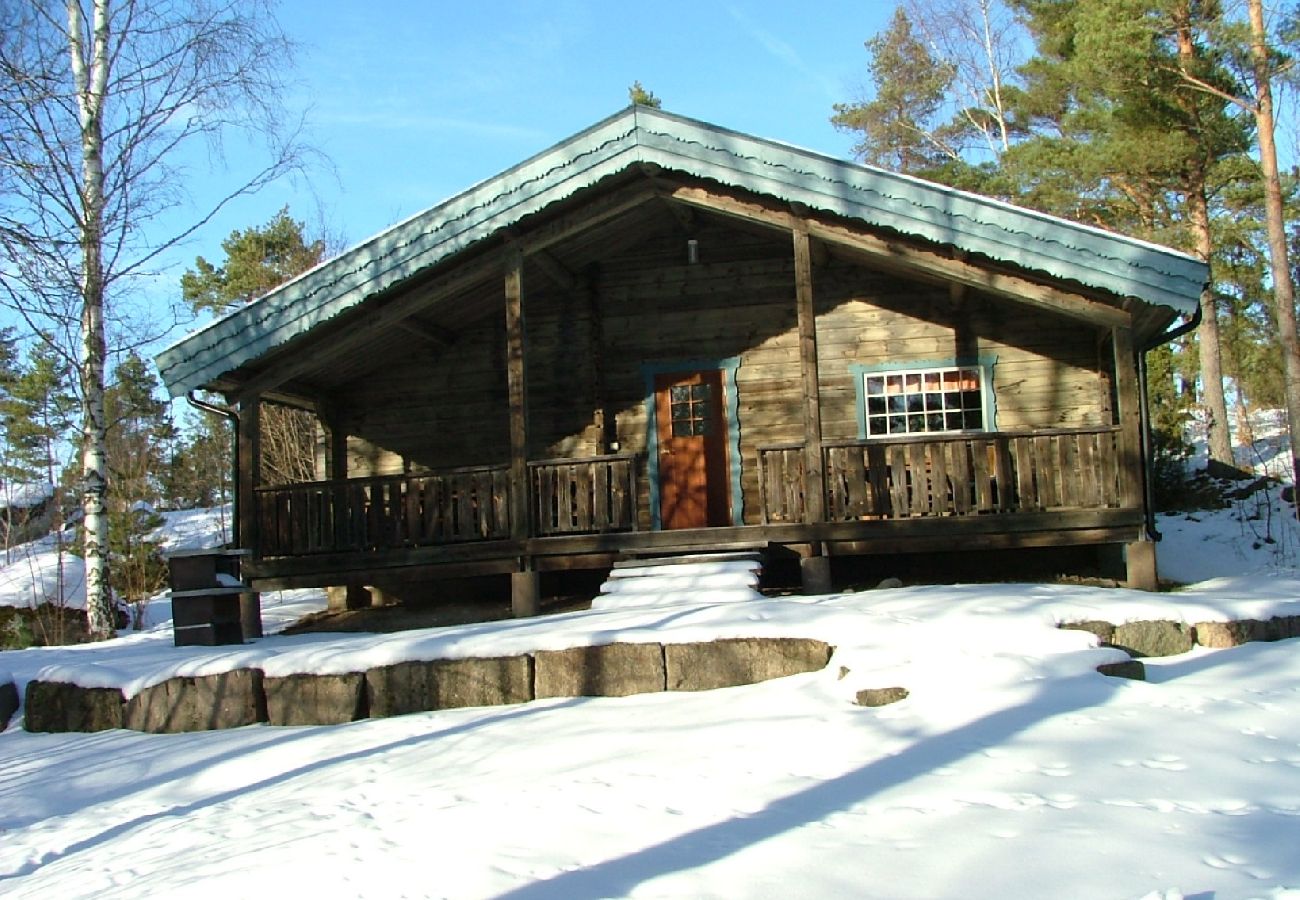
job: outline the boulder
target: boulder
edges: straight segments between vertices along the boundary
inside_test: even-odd
[[[1300,637],[1300,615],[1296,616],[1278,616],[1271,618],[1267,624],[1270,640],[1282,640]]]
[[[618,697],[664,690],[666,682],[663,646],[656,644],[616,643],[602,646],[580,647],[557,651],[541,651],[535,654],[535,697],[540,698],[592,696]]]
[[[30,732],[95,732],[123,727],[124,696],[121,690],[114,688],[84,688],[71,683],[32,681],[26,686],[24,728]]]
[[[365,674],[360,672],[330,675],[296,674],[281,677],[267,677],[263,679],[268,721],[273,725],[322,725],[347,723],[367,717]]]
[[[9,720],[19,707],[19,695],[15,684],[11,682],[0,683],[0,733],[7,729]]]
[[[1207,622],[1197,623],[1194,627],[1196,643],[1206,647],[1219,649],[1239,646],[1249,642],[1267,640],[1268,623],[1258,620],[1249,619],[1229,622]]]
[[[1060,623],[1059,628],[1067,630],[1080,630],[1090,632],[1097,636],[1102,644],[1111,644],[1115,630],[1115,626],[1109,622],[1096,620]]]
[[[209,676],[172,678],[143,690],[126,703],[124,722],[126,728],[152,733],[173,733],[232,728],[267,721],[262,671],[246,668]]]
[[[533,699],[532,684],[532,657],[525,655],[507,657],[477,658],[400,663],[369,670],[365,676],[371,717],[383,717],[416,712],[472,706],[489,706],[519,703]]]
[[[906,688],[895,686],[894,687],[862,689],[856,693],[855,701],[859,706],[868,707],[879,707],[898,702],[909,696],[909,692]]]
[[[797,638],[737,638],[703,642],[665,645],[666,685],[668,691],[696,691],[755,683],[775,678],[818,670],[826,666],[834,649],[823,641]]]
[[[1127,652],[1132,656],[1137,657],[1178,655],[1190,651],[1193,645],[1194,631],[1189,625],[1168,620],[1155,620],[1123,624],[1116,627],[1110,644]]]
[[[1146,681],[1145,668],[1143,663],[1137,660],[1129,660],[1115,663],[1105,663],[1097,666],[1097,672],[1107,676]]]

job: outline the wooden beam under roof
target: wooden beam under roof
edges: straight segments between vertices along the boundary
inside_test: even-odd
[[[763,203],[702,187],[682,185],[672,189],[670,197],[683,203],[745,221],[754,222],[785,230],[805,229],[810,237],[870,260],[902,270],[932,276],[1095,325],[1110,327],[1128,327],[1133,319],[1129,312],[1087,297],[1009,274],[989,271],[960,259],[955,259],[896,240],[858,232],[847,227],[792,213]]]
[[[334,331],[311,353],[303,352],[303,347],[285,355],[284,359],[252,376],[239,387],[238,395],[266,392],[358,349],[427,307],[486,280],[499,278],[502,264],[499,252],[489,252],[471,262],[453,267],[445,274],[396,297],[379,307],[368,311],[343,332]],[[592,201],[528,232],[511,243],[523,255],[535,254],[574,235],[599,225],[655,198],[657,194],[650,185],[638,185],[630,189],[616,192]]]

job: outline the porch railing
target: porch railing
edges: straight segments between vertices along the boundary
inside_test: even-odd
[[[636,519],[635,457],[629,455],[607,455],[580,459],[554,459],[529,463],[534,522],[538,536],[635,530]]]
[[[447,470],[435,473],[338,480],[262,488],[257,491],[261,554],[267,556],[397,548],[508,537],[510,530],[508,470],[505,466],[485,466]]]
[[[831,521],[938,516],[958,516],[1119,507],[1121,496],[1118,427],[1088,429],[944,436],[920,436],[886,440],[835,442],[823,446],[823,466],[826,482],[826,517]],[[805,518],[804,450],[800,444],[759,448],[761,502],[765,522],[802,522]]]
[[[508,466],[477,466],[420,474],[337,480],[261,488],[256,493],[260,554],[275,556],[402,548],[510,538],[513,512],[510,507]],[[633,457],[604,456],[580,459],[558,459],[529,463],[531,511],[536,536],[634,530],[636,518]]]

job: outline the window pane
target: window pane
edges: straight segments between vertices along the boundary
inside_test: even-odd
[[[862,401],[867,435],[873,436],[947,432],[982,429],[984,416],[982,373],[978,367],[943,367],[862,376]]]
[[[689,401],[689,391],[688,386],[676,385],[670,387],[670,400],[674,403],[682,403]]]
[[[711,395],[710,385],[705,384],[691,385],[690,391],[692,400],[703,402],[709,400]]]

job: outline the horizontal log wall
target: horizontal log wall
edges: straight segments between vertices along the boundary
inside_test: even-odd
[[[602,402],[621,452],[638,455],[635,507],[640,530],[650,528],[643,362],[740,358],[737,376],[745,523],[762,522],[765,485],[759,482],[758,446],[802,442],[802,411],[791,242],[785,233],[742,230],[703,216],[691,234],[699,243],[699,264],[688,265],[682,225],[669,217],[600,261],[597,268],[569,272],[568,287],[537,262],[524,262],[530,459],[596,456],[605,450],[597,423]],[[857,390],[850,366],[943,361],[973,356],[996,357],[997,427],[1002,430],[1109,425],[1109,362],[1092,329],[970,292],[956,299],[946,289],[885,274],[833,257],[813,267],[823,432],[828,441],[857,439]],[[496,311],[459,330],[450,347],[410,349],[351,383],[334,397],[349,435],[349,475],[391,474],[504,461],[508,447],[503,315]],[[600,323],[592,321],[587,288],[600,306]],[[603,397],[597,395],[596,363],[602,367]]]

